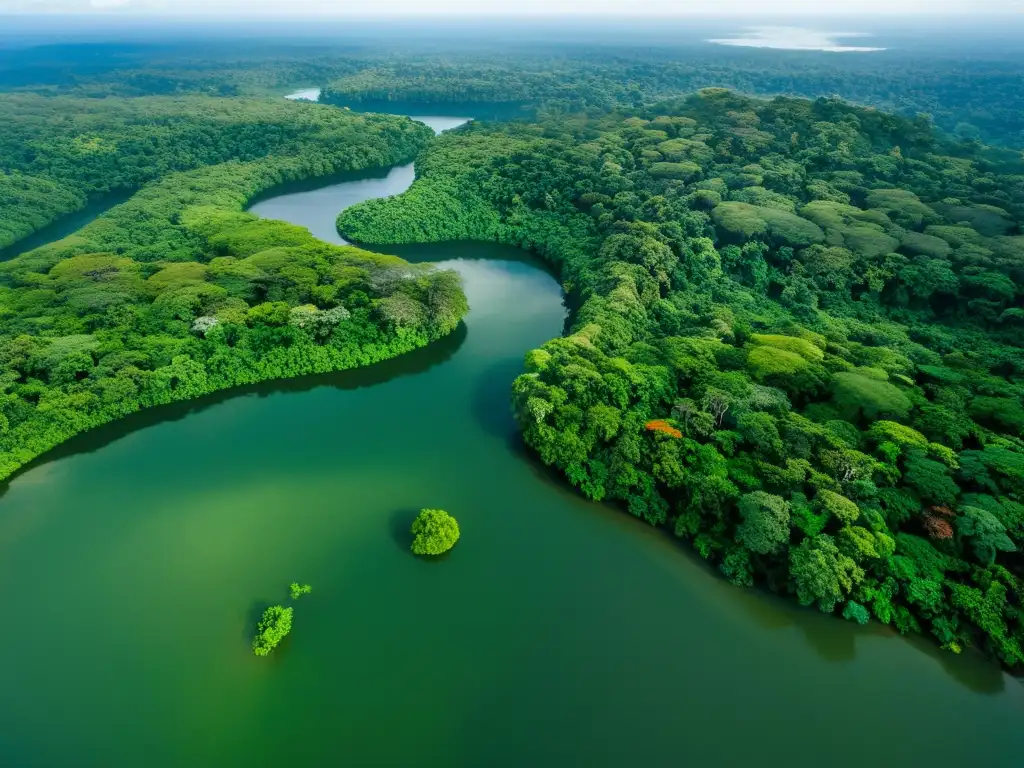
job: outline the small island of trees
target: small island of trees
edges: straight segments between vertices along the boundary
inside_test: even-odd
[[[270,607],[265,610],[258,624],[253,642],[253,651],[258,656],[266,656],[278,645],[290,631],[293,617],[293,608],[276,605]],[[292,582],[289,586],[289,592],[291,600],[296,600],[303,595],[308,594],[312,591],[311,585]]]
[[[253,650],[256,656],[267,656],[284,638],[290,632],[292,621],[293,611],[291,607],[286,608],[278,605],[267,608],[257,626],[256,636],[253,641]]]
[[[414,537],[411,547],[413,553],[419,555],[439,555],[451,549],[459,539],[460,533],[457,521],[444,510],[430,509],[422,509],[410,528]]]

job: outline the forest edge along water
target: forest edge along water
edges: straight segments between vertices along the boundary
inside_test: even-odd
[[[129,199],[132,193],[124,189],[105,194],[90,201],[80,210],[69,213],[46,225],[16,242],[4,248],[0,248],[0,262],[7,261],[29,251],[60,239],[72,234],[111,208]]]
[[[0,517],[0,599],[18,622],[0,637],[0,675],[9,694],[0,704],[0,762],[12,766],[317,764],[479,766],[731,764],[762,762],[768,752],[790,765],[972,764],[979,741],[988,745],[987,765],[1020,765],[1024,692],[1014,679],[972,654],[952,655],[873,623],[864,628],[731,585],[665,536],[613,508],[584,501],[523,453],[509,409],[509,387],[526,351],[561,333],[566,313],[558,284],[531,256],[487,242],[402,247],[399,255],[459,270],[472,310],[457,332],[431,346],[366,369],[258,385],[136,415],[68,442],[10,483]],[[401,193],[413,181],[411,165],[385,173],[267,197],[250,208],[261,216],[291,220],[330,241],[339,208],[369,197]],[[293,579],[315,584],[288,637],[268,659],[255,659],[249,646],[256,619]],[[408,525],[421,507],[444,508],[458,518],[463,538],[442,562],[421,562],[409,553]],[[848,738],[855,718],[862,738]]]

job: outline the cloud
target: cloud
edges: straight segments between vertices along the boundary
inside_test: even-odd
[[[120,8],[128,6],[131,2],[131,0],[90,0],[90,7],[97,9],[101,9]]]

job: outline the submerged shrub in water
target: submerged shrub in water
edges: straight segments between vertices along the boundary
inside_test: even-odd
[[[443,510],[423,509],[412,524],[411,531],[414,537],[411,547],[412,553],[420,555],[439,555],[451,549],[459,538],[460,534],[457,522],[453,517]]]
[[[305,584],[300,584],[294,581],[290,586],[290,595],[291,599],[295,600],[302,596],[302,595],[310,593],[312,589],[311,585]]]
[[[267,608],[257,626],[256,636],[253,641],[253,651],[258,656],[267,656],[290,631],[293,613],[293,609],[278,605]]]

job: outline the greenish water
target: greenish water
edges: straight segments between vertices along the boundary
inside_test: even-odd
[[[758,592],[732,588],[669,538],[611,508],[586,502],[549,476],[522,451],[508,407],[508,391],[526,350],[561,332],[565,314],[557,284],[539,265],[515,250],[486,243],[402,249],[407,258],[444,261],[462,273],[472,309],[463,328],[439,344],[369,369],[260,386],[145,413],[74,440],[14,479],[0,501],[0,602],[6,610],[0,641],[0,766],[539,766],[830,765],[1020,766],[1024,747],[1024,688],[973,655],[955,657],[876,625],[860,628]],[[463,538],[448,556],[430,563],[409,555],[407,525],[422,506],[446,508],[459,519]],[[291,580],[311,583],[315,591],[297,602],[293,632],[270,658],[250,653],[251,628],[264,605],[282,600]],[[305,201],[302,222],[334,222],[339,200],[354,202],[353,186],[334,186]],[[295,199],[285,195],[258,204],[261,216],[293,216]],[[391,174],[374,194],[399,193],[411,179],[409,169]]]

